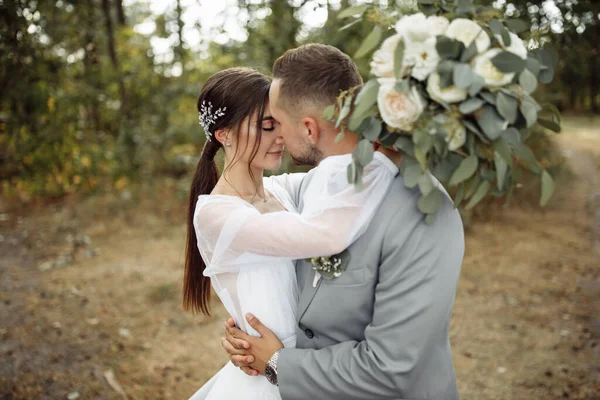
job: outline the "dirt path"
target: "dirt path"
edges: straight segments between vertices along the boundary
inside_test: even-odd
[[[177,185],[170,183],[160,186],[160,203],[148,201],[157,197],[158,189],[136,192],[130,200],[98,195],[81,202],[32,211],[0,213],[0,399],[124,399],[118,391],[118,384],[129,399],[185,399],[226,362],[219,343],[224,312],[218,305],[212,318],[194,317],[180,309],[184,233],[182,200],[176,199]],[[576,178],[572,184],[561,186],[549,207],[543,210],[525,203],[495,213],[493,220],[476,224],[467,234],[467,253],[459,285],[451,331],[454,357],[462,400],[597,399],[600,392],[599,364],[600,226],[600,122],[570,119],[566,127],[569,133],[559,138]],[[113,372],[117,383],[109,384],[104,376],[107,371]]]

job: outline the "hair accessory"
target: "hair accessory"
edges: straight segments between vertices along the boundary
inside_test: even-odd
[[[206,138],[208,141],[212,141],[212,137],[214,133],[210,131],[210,126],[215,124],[216,120],[220,117],[225,116],[226,107],[219,108],[213,113],[212,109],[213,107],[211,102],[203,100],[201,106],[199,114],[199,123],[203,128],[205,132]]]

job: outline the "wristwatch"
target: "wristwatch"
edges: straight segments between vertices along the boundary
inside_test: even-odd
[[[279,349],[271,356],[267,363],[265,370],[265,375],[268,381],[272,384],[278,386],[277,364],[278,362],[279,353],[281,349]]]

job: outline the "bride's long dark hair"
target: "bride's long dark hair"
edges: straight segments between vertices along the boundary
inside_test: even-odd
[[[247,116],[249,130],[251,117],[257,114],[256,125],[256,138],[250,158],[250,163],[254,158],[260,145],[262,121],[269,93],[270,79],[256,70],[249,68],[230,68],[219,72],[211,76],[203,86],[197,102],[198,113],[203,105],[211,104],[213,113],[220,108],[225,110],[224,115],[218,117],[209,129],[213,134],[220,129],[230,129],[232,135],[238,138],[240,126]],[[212,140],[206,141],[191,184],[188,208],[186,255],[183,294],[183,309],[210,315],[210,279],[203,275],[206,265],[197,247],[197,238],[194,226],[194,213],[199,195],[211,193],[219,178],[215,157],[222,145],[213,135]],[[235,163],[240,146],[238,144],[233,159]],[[248,171],[252,174],[249,164]]]

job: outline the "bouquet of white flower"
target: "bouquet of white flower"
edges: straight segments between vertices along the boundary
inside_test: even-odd
[[[372,159],[372,143],[376,141],[385,146],[392,146],[406,154],[401,170],[406,187],[420,187],[419,209],[431,220],[441,204],[441,195],[431,175],[448,186],[457,188],[453,191],[456,206],[467,200],[467,208],[471,208],[489,194],[500,196],[510,195],[517,182],[514,172],[518,163],[542,177],[541,205],[545,205],[552,193],[554,184],[550,175],[540,167],[532,151],[524,143],[536,123],[555,132],[560,131],[560,116],[553,105],[540,106],[532,96],[539,82],[548,84],[553,78],[556,61],[551,52],[541,48],[529,50],[517,33],[528,30],[528,26],[522,20],[504,19],[499,11],[489,7],[474,7],[470,0],[459,0],[451,6],[445,0],[418,0],[422,12],[400,16],[390,36],[379,45],[384,35],[383,29],[377,25],[358,50],[356,57],[365,56],[378,47],[370,62],[372,78],[362,87],[342,93],[336,103],[325,110],[324,119],[333,121],[343,132],[346,128],[362,137],[348,169],[348,181],[359,183],[363,167]],[[369,13],[369,5],[362,5],[343,11],[339,16],[362,18]]]

